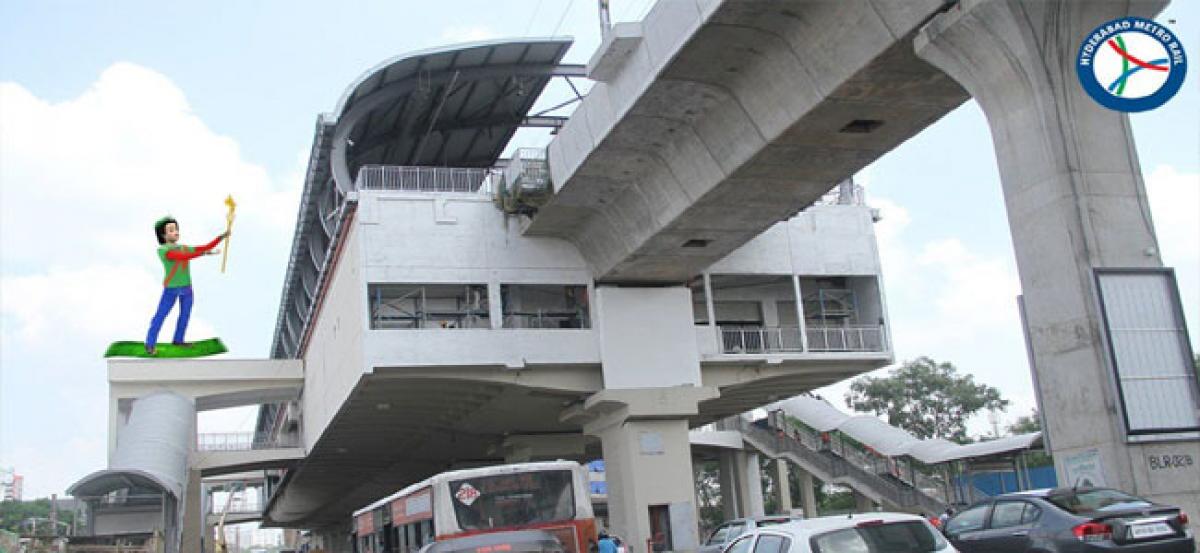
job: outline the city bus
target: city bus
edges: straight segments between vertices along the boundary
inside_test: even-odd
[[[446,472],[407,487],[354,512],[353,532],[355,553],[418,553],[423,546],[436,541],[493,533],[522,530],[544,530],[561,541],[564,553],[588,553],[596,548],[597,534],[587,474],[580,464],[569,461],[554,461],[503,465]]]

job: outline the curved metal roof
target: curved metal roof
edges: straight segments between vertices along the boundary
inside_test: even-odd
[[[330,258],[335,259],[342,225],[352,210],[347,208],[349,193],[355,190],[354,179],[362,165],[493,167],[517,128],[525,124],[552,125],[555,117],[530,117],[526,115],[552,76],[585,76],[585,66],[559,64],[573,41],[566,37],[486,41],[448,46],[401,55],[382,62],[353,81],[338,102],[335,113],[318,116],[272,347],[273,357],[294,357],[300,353],[314,308],[321,300]]]
[[[99,497],[119,489],[144,490],[171,494],[177,496],[177,491],[173,489],[170,483],[150,472],[133,469],[104,469],[92,473],[82,478],[70,486],[66,491],[68,495],[75,497]]]
[[[333,171],[339,187],[346,192],[358,168],[367,164],[414,166],[486,167],[492,166],[551,77],[561,72],[560,62],[573,42],[570,38],[543,38],[539,39],[498,40],[455,45],[398,56],[381,63],[355,80],[340,99],[334,114],[337,126],[333,142]],[[571,74],[582,75],[581,68]]]
[[[885,456],[909,456],[925,464],[936,464],[956,460],[983,457],[1037,448],[1042,443],[1041,432],[1019,435],[966,445],[962,445],[938,438],[922,440],[873,416],[867,415],[848,416],[824,400],[808,396],[798,396],[776,405],[784,411],[818,432],[840,431]]]

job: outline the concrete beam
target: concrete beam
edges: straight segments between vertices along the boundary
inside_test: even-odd
[[[580,460],[584,458],[586,448],[590,440],[584,434],[538,434],[536,435],[510,435],[505,437],[501,445],[501,451],[504,455],[506,463],[527,462],[537,460],[568,459]]]
[[[271,449],[256,449],[244,451],[193,451],[190,457],[189,464],[194,470],[199,470],[203,476],[207,477],[253,470],[272,468],[289,468],[305,458],[306,453],[303,448],[275,448]]]
[[[127,399],[139,397],[157,391],[169,391],[195,400],[197,411],[296,399],[303,384],[303,362],[299,360],[269,359],[252,360],[232,359],[111,359],[108,363],[108,377],[111,399]]]
[[[297,399],[303,386],[303,362],[299,360],[177,359],[109,359],[108,364],[109,400],[108,440],[110,458],[115,449],[120,428],[128,416],[132,400],[157,392],[170,392],[191,399],[198,411],[293,400]]]
[[[858,0],[835,2],[659,2],[641,23],[643,38],[616,71],[595,85],[547,149],[555,193],[526,229],[527,234],[557,236],[575,243],[600,281],[685,282],[773,224],[799,211],[834,186],[968,99],[959,85],[913,55],[909,39],[920,25],[944,7],[945,0],[917,0],[904,3]]]

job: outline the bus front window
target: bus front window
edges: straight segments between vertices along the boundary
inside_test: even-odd
[[[458,524],[462,531],[502,528],[570,520],[575,517],[575,503],[573,489],[573,473],[567,470],[507,474],[452,481],[449,488]]]

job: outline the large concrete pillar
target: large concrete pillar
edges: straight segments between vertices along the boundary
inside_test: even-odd
[[[778,458],[773,461],[775,472],[774,477],[778,510],[779,513],[788,514],[792,511],[792,500],[790,491],[789,468],[786,459],[782,458]]]
[[[1167,455],[1200,457],[1200,443],[1192,436],[1176,436],[1174,441],[1145,441],[1126,432],[1097,295],[1095,268],[1154,268],[1162,266],[1127,115],[1101,107],[1084,92],[1074,69],[1075,58],[1084,39],[1101,23],[1123,16],[1153,17],[1166,5],[1166,0],[1091,2],[1067,0],[963,0],[923,28],[914,42],[917,54],[958,81],[975,97],[988,119],[996,150],[1024,299],[1024,311],[1035,381],[1061,486],[1068,485],[1067,468],[1085,462],[1110,486],[1179,506],[1192,513],[1200,512],[1200,464],[1151,471],[1152,460]]]
[[[625,539],[639,552],[645,551],[648,539],[656,537],[652,529],[657,526],[668,534],[672,551],[695,551],[699,546],[697,505],[696,507],[687,418],[696,415],[699,401],[718,397],[715,389],[686,386],[671,389],[661,388],[617,390],[603,390],[588,399],[578,413],[566,415],[584,417],[584,433],[600,438],[605,462],[610,530]]]
[[[765,515],[765,507],[763,497],[761,469],[758,453],[744,452],[735,452],[736,484],[739,497],[739,504],[743,510],[743,516],[750,517],[760,517]]]
[[[801,505],[805,518],[813,518],[819,516],[815,490],[813,475],[799,467],[795,467],[798,470]]]
[[[610,528],[641,553],[659,530],[669,540],[671,550],[694,551],[699,547],[698,518],[692,475],[688,420],[699,414],[699,403],[719,396],[718,390],[701,386],[699,355],[693,321],[692,291],[684,286],[646,288],[610,286],[595,287],[595,327],[599,336],[604,389],[563,414],[563,420],[579,419],[585,434],[600,437],[606,468]]]
[[[202,553],[203,547],[202,540],[204,536],[205,522],[204,504],[201,487],[201,478],[200,471],[189,469],[187,473],[186,491],[183,499],[185,504],[182,510],[183,514],[181,533],[181,544],[180,549],[181,553]]]
[[[735,456],[738,452],[729,450],[720,452],[719,461],[719,476],[721,495],[722,511],[726,521],[742,517],[743,510],[738,501],[739,497],[736,481],[736,461]]]

